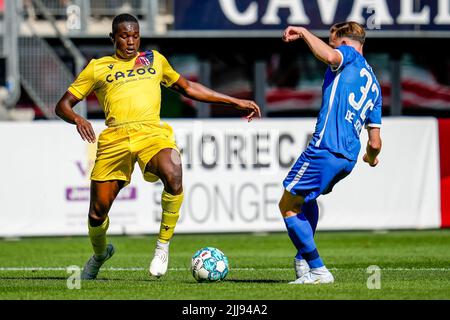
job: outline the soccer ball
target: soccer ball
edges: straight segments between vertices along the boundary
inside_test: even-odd
[[[229,269],[228,264],[228,260],[224,253],[218,249],[213,247],[204,247],[196,252],[192,257],[191,266],[192,273],[194,278],[199,282],[214,282],[224,280],[228,273]]]

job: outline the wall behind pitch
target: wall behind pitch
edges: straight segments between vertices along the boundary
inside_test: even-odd
[[[315,119],[272,119],[249,122],[241,120],[168,120],[174,128],[183,157],[185,199],[176,232],[191,232],[283,231],[284,224],[278,212],[277,203],[282,193],[282,182],[292,163],[302,151],[314,129]],[[89,174],[95,158],[95,146],[83,142],[73,126],[60,121],[26,123],[6,122],[0,123],[1,149],[0,166],[3,170],[3,182],[0,186],[0,236],[55,235],[87,235],[87,212],[89,204]],[[440,199],[440,181],[437,121],[431,118],[386,118],[382,130],[383,146],[379,167],[371,168],[360,160],[351,175],[336,185],[331,194],[319,197],[320,215],[318,230],[437,228],[441,226]],[[161,183],[150,184],[143,181],[139,169],[136,165],[131,184],[120,193],[110,212],[111,221],[110,234],[158,233],[159,228]],[[101,121],[93,121],[94,128],[98,134],[104,127]],[[362,132],[362,146],[367,142],[367,134]]]

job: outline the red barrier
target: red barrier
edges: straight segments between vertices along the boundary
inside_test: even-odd
[[[450,227],[450,119],[439,119],[439,134],[440,156],[440,165],[441,187],[441,228]]]

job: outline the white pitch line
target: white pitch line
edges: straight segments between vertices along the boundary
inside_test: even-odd
[[[71,267],[66,267],[0,267],[0,271],[66,271]],[[380,268],[381,271],[450,271],[450,268],[403,268]],[[293,268],[235,268],[231,267],[230,270],[243,271],[263,271],[261,270],[270,271],[291,271]],[[108,271],[147,271],[147,268],[136,267],[124,268],[112,267],[108,267],[101,270]],[[335,270],[333,271],[343,270],[347,270],[366,271],[366,268],[329,268],[329,270]],[[187,268],[169,268],[169,270],[174,271],[187,271],[191,269]]]

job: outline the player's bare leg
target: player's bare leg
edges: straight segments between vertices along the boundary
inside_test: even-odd
[[[183,198],[182,179],[182,168],[180,155],[175,149],[163,149],[151,159],[146,169],[160,178],[164,184],[164,188],[161,199],[162,211],[162,216],[159,234],[155,250],[154,256],[150,264],[149,271],[151,276],[159,277],[164,275],[167,271],[169,256],[169,244],[174,232],[175,227],[179,217],[179,213]]]
[[[113,256],[114,252],[114,248],[112,244],[106,244],[106,233],[109,226],[109,219],[108,214],[113,202],[120,190],[124,186],[124,181],[107,181],[103,182],[91,181],[91,195],[88,222],[90,240],[93,248],[94,253],[85,265],[81,274],[81,278],[85,280],[90,280],[96,278],[100,268],[104,262]]]
[[[285,190],[279,202],[279,208],[281,213],[283,217],[284,218],[292,216],[295,216],[300,212],[302,204],[303,204],[304,200],[302,196],[294,195]]]

